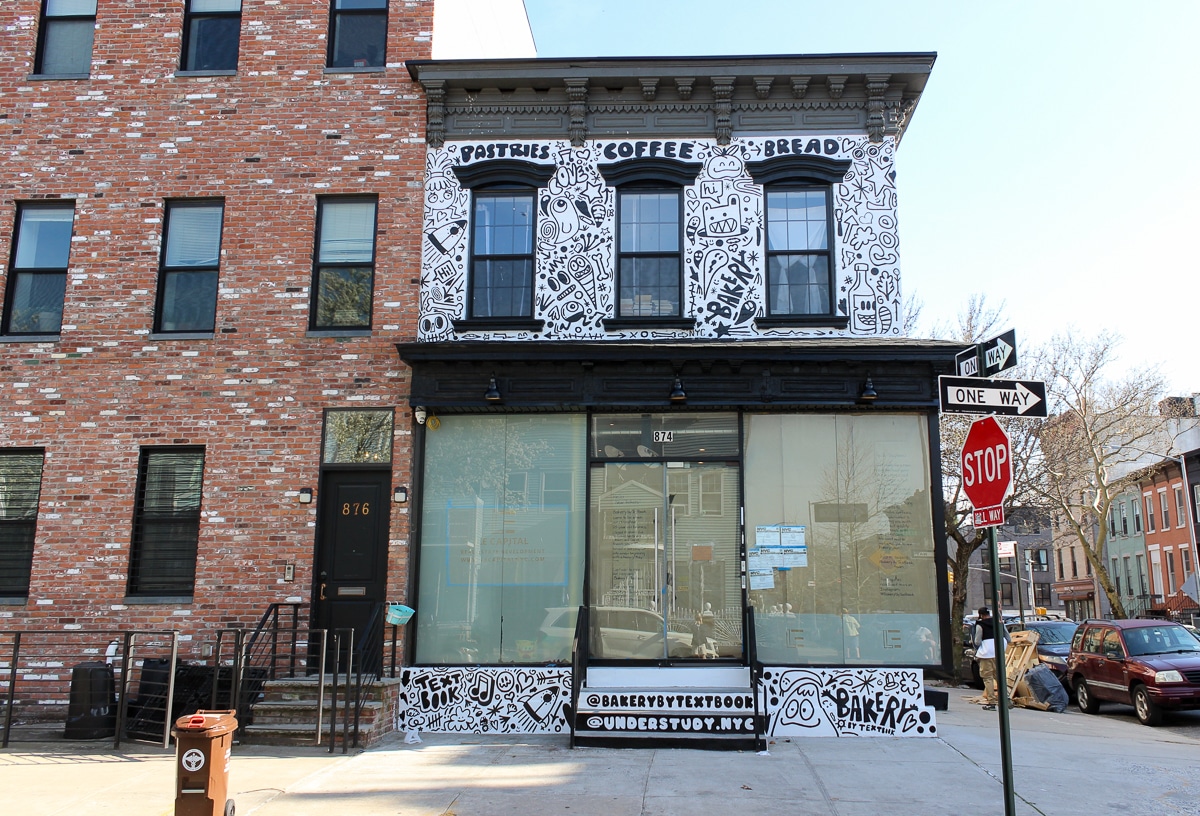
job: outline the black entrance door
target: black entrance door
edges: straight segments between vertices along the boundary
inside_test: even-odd
[[[330,644],[335,629],[354,629],[354,650],[368,672],[377,670],[380,659],[376,642],[366,643],[367,627],[373,614],[385,600],[389,506],[390,470],[326,471],[322,477],[318,518],[319,528],[315,568],[316,581],[313,604],[313,628],[330,630]],[[372,640],[378,639],[382,630],[377,629]]]

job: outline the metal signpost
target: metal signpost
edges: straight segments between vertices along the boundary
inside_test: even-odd
[[[940,406],[942,413],[983,414],[988,415],[972,423],[961,451],[961,475],[963,489],[972,505],[974,528],[987,528],[992,591],[993,634],[996,658],[998,704],[1006,816],[1016,816],[1016,805],[1013,776],[1003,612],[1000,603],[1000,569],[995,527],[1004,523],[1003,502],[1012,487],[1012,455],[1010,438],[993,416],[997,414],[1020,417],[1047,417],[1045,384],[1037,381],[992,380],[983,378],[1014,367],[1017,361],[1015,330],[1010,331],[964,350],[956,356],[957,377],[939,377]]]

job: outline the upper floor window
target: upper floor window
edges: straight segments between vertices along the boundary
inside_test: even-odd
[[[71,243],[74,211],[74,202],[58,204],[23,204],[18,206],[16,233],[3,315],[3,333],[7,335],[37,335],[58,334],[61,330],[67,273]]]
[[[1047,571],[1049,567],[1047,550],[1042,549],[1038,549],[1029,551],[1033,569],[1037,571]]]
[[[387,14],[388,0],[332,0],[328,61],[329,68],[381,68],[385,66],[386,54]]]
[[[44,0],[39,30],[39,39],[35,64],[35,73],[42,75],[87,77],[90,73],[94,34],[96,22],[96,0]]]
[[[204,462],[204,448],[148,448],[141,451],[135,504],[128,585],[129,595],[191,595],[193,591],[199,532]]]
[[[789,155],[748,163],[747,167],[754,181],[764,187],[766,243],[766,314],[756,322],[767,325],[781,325],[813,323],[843,328],[850,320],[838,307],[837,272],[834,253],[833,186],[844,178],[850,163],[818,157]],[[874,309],[874,302],[850,305],[854,308]]]
[[[1187,516],[1185,505],[1185,495],[1183,487],[1177,484],[1174,488],[1177,526],[1184,526]]]
[[[617,255],[617,318],[650,317],[681,317],[682,293],[681,219],[682,195],[680,189],[646,188],[631,188],[618,191],[617,221],[619,225]]]
[[[1121,533],[1124,537],[1129,535],[1129,526],[1126,502],[1122,501],[1120,504]]]
[[[1134,525],[1134,534],[1140,534],[1143,532],[1142,516],[1141,511],[1141,503],[1138,499],[1132,499],[1129,503],[1132,509]]]
[[[1160,500],[1162,512],[1162,522],[1161,529],[1165,531],[1170,528],[1169,502],[1167,493],[1165,489],[1159,491]]]
[[[162,333],[209,332],[214,331],[223,215],[223,202],[198,200],[167,202],[163,248],[159,280],[157,313],[155,330]]]
[[[0,596],[28,597],[40,494],[43,459],[42,452],[18,451],[0,451]]]
[[[461,330],[483,327],[502,329],[515,328],[539,330],[543,322],[534,318],[535,235],[538,191],[552,176],[555,167],[519,160],[499,159],[453,168],[461,184],[472,191],[471,220],[471,243],[465,320],[455,321],[455,328]]]
[[[370,329],[371,324],[375,258],[376,202],[375,198],[326,198],[318,201],[318,219],[315,278],[313,288],[315,300],[309,327],[314,330]]]
[[[1146,493],[1145,497],[1146,513],[1146,532],[1155,532],[1155,514],[1152,495]]]
[[[767,257],[767,311],[769,315],[826,315],[830,313],[833,295],[830,252],[830,196],[828,188],[776,186],[766,190]]]
[[[182,71],[235,71],[237,67],[239,47],[241,16],[241,0],[186,0],[184,21]]]
[[[616,188],[616,305],[614,319],[604,321],[606,328],[632,328],[651,324],[677,328],[692,328],[696,320],[686,314],[684,295],[683,209],[684,189],[694,183],[700,168],[700,164],[655,158],[601,165],[599,169],[607,182]]]
[[[532,316],[534,255],[533,230],[534,226],[535,198],[533,190],[500,188],[477,191],[474,195],[469,316],[473,318],[528,318]]]

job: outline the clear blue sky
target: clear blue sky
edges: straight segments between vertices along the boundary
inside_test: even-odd
[[[1019,342],[1040,342],[1057,333],[1091,334],[1103,326],[1122,335],[1120,368],[1157,365],[1178,394],[1200,391],[1200,263],[1197,259],[1200,213],[1200,0],[991,2],[752,0],[525,0],[540,57],[801,54],[893,51],[938,52],[937,64],[897,155],[904,290],[924,301],[924,328],[953,319],[973,293],[1004,309]]]

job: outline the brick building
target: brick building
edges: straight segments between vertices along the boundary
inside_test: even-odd
[[[424,99],[404,64],[433,54],[434,0],[169,0],[13,0],[0,5],[0,250],[5,294],[0,353],[0,629],[176,628],[188,639],[216,628],[250,625],[273,603],[313,603],[314,623],[356,622],[365,603],[402,598],[407,586],[407,510],[402,490],[409,482],[411,412],[403,406],[408,377],[394,343],[415,336],[424,165]],[[358,587],[353,603],[320,602],[335,551],[351,547]],[[526,22],[524,40],[512,38],[518,53],[532,53]]]

